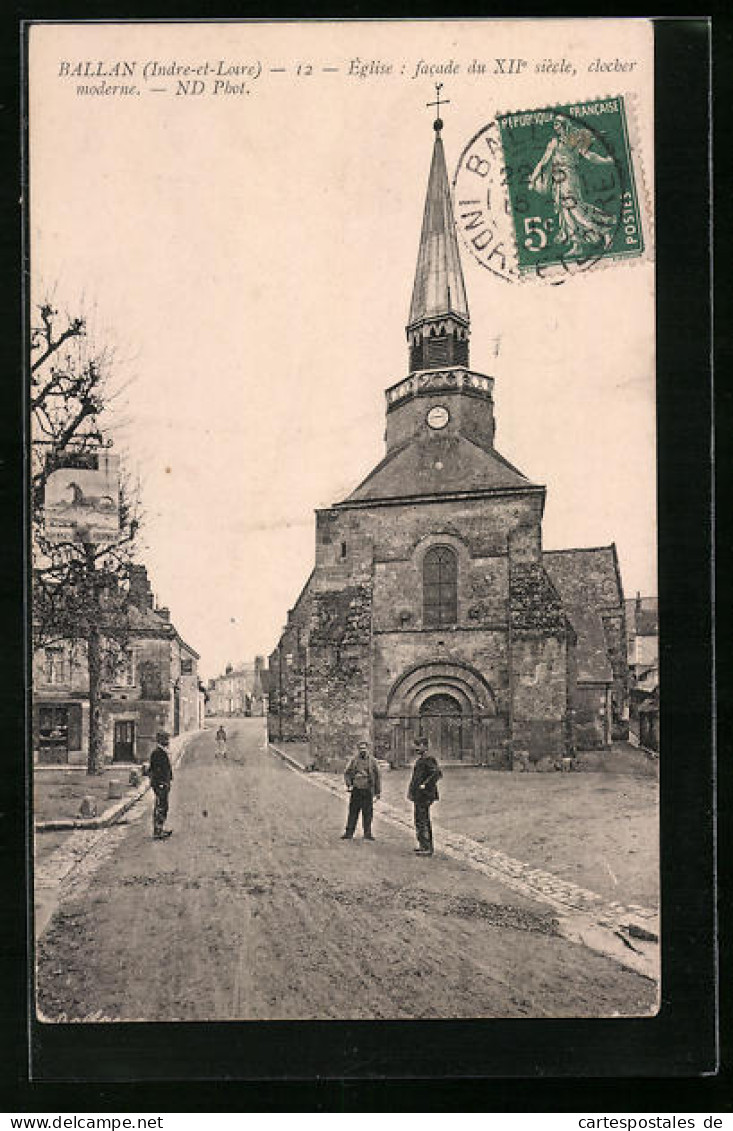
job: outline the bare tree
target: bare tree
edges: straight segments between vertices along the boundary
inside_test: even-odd
[[[44,525],[44,495],[50,475],[61,466],[89,466],[96,455],[113,444],[103,416],[110,403],[111,350],[90,348],[84,318],[62,318],[49,302],[38,306],[38,316],[31,333],[30,398],[32,428],[31,489],[33,556],[33,643],[36,648],[59,642],[66,646],[81,645],[88,671],[90,715],[87,771],[94,774],[102,768],[100,702],[106,682],[113,676],[129,639],[129,573],[139,522],[139,492],[127,478],[121,482],[119,534],[101,544],[77,540],[61,541],[48,539]]]

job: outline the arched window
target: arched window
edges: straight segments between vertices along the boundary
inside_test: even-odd
[[[455,624],[457,620],[457,555],[449,546],[433,546],[426,552],[423,565],[423,622],[425,627],[438,627]]]

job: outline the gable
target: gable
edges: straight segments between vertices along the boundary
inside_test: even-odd
[[[543,562],[565,606],[623,609],[623,595],[614,544],[607,547],[548,551],[543,552]]]
[[[516,468],[494,450],[485,449],[464,436],[455,434],[448,436],[430,436],[415,438],[391,452],[347,498],[346,502],[409,498],[483,490],[525,490],[535,486]]]

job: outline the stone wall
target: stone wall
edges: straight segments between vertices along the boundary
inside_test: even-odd
[[[424,554],[429,547],[438,543],[451,546],[458,555],[458,610],[457,627],[471,629],[507,627],[508,560],[506,556],[482,557],[471,557],[466,544],[452,535],[436,534],[423,539],[408,560],[392,560],[374,563],[374,632],[411,632],[423,630],[423,604],[422,565]]]
[[[537,493],[523,495],[498,495],[489,499],[480,498],[388,506],[333,508],[316,512],[316,569],[341,567],[344,573],[351,572],[369,556],[376,562],[409,561],[419,542],[426,537],[445,533],[460,539],[474,558],[491,558],[508,554],[510,534],[520,526],[528,532],[526,537],[537,541],[542,512],[542,497]]]
[[[610,733],[611,689],[604,685],[598,686],[586,685],[578,688],[575,699],[574,722],[574,742],[577,750],[598,749],[609,745]]]
[[[320,589],[314,593],[309,640],[309,712],[311,754],[318,769],[341,770],[354,752],[358,740],[372,741],[371,652],[372,587],[369,580],[364,579],[334,588]]]
[[[277,647],[269,658],[268,733],[271,742],[308,741],[310,706],[309,639],[312,610],[312,582],[309,578],[294,607],[288,612],[288,619]]]
[[[569,639],[562,604],[541,563],[534,561],[521,561],[512,564],[510,573],[511,659],[513,700],[512,713],[512,737],[515,749],[527,749],[533,762],[545,756],[566,753],[568,748],[569,667],[568,662]]]

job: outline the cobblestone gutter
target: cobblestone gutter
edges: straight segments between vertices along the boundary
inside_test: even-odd
[[[557,912],[560,931],[564,936],[606,955],[642,975],[656,981],[659,975],[658,916],[653,909],[607,901],[597,894],[485,846],[433,822],[440,853],[447,855],[479,871],[521,895],[549,905]],[[314,786],[332,793],[343,803],[344,793],[341,782],[330,775],[319,772],[307,772],[294,758],[270,743],[270,749]],[[407,806],[402,810],[381,800],[377,810],[379,818],[414,835],[412,815]]]

